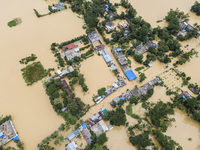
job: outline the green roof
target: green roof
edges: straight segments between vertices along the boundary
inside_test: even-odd
[[[107,110],[105,109],[102,111],[105,115],[107,112]]]

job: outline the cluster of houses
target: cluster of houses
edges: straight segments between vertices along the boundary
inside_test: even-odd
[[[109,15],[111,20],[113,19],[114,15],[114,13],[112,12],[107,4],[103,4],[103,8],[106,10]]]
[[[137,46],[136,45],[135,53],[138,54],[142,54],[148,51],[151,46],[156,47],[156,44],[149,40],[150,41],[148,41],[144,44],[145,45],[141,44]]]
[[[131,81],[137,78],[137,77],[134,73],[129,66],[127,61],[123,53],[122,54],[122,49],[120,48],[116,48],[118,47],[114,48],[113,47],[112,52],[119,63],[124,73],[127,77],[129,80],[130,81]]]
[[[56,74],[53,75],[46,78],[49,83],[51,79],[60,79],[64,78],[67,74],[72,73],[74,70],[75,69],[71,66],[68,67],[62,70],[58,70]]]
[[[15,129],[11,120],[9,120],[0,125],[0,146],[2,146],[6,144],[12,140],[16,141],[14,142],[19,141],[18,135]]]
[[[98,113],[93,116],[87,120],[86,120],[84,124],[81,125],[78,129],[74,131],[69,135],[67,137],[69,141],[76,137],[81,133],[83,137],[87,142],[89,144],[91,144],[91,134],[89,130],[89,127],[97,136],[97,137],[103,133],[105,133],[107,131],[112,129],[114,127],[111,125],[108,127],[102,119],[103,115],[107,113],[107,110],[104,108],[103,108],[99,110]],[[77,146],[75,142],[73,141],[65,147],[67,148],[65,149],[70,150],[76,150]]]
[[[51,7],[53,11],[54,10],[60,11],[65,9],[64,3],[63,2],[59,2],[61,3],[55,4]]]
[[[189,24],[188,23],[183,21],[179,21],[179,26],[180,32],[179,32],[174,36],[179,37],[177,36],[182,35],[184,38],[187,34],[187,33],[194,29],[194,27],[193,27]],[[197,39],[199,37],[199,33],[198,32],[195,36]]]
[[[106,98],[108,96],[114,92],[119,88],[127,84],[126,83],[123,79],[121,80],[116,80],[116,81],[112,83],[112,88],[109,90],[105,91],[106,94],[104,95],[102,95],[98,97],[94,100],[97,105],[99,103]]]
[[[136,98],[140,98],[144,95],[147,95],[148,91],[153,88],[154,88],[154,85],[158,83],[161,83],[161,80],[160,79],[156,77],[156,78],[149,82],[139,88],[136,88],[132,90],[125,93],[123,93],[119,96],[113,99],[110,103],[112,107],[113,107],[121,101],[119,100],[123,100],[126,99],[126,100],[130,99],[130,98],[133,94]]]

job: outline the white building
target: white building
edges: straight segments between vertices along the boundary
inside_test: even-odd
[[[76,57],[81,57],[81,52],[80,54],[79,48],[73,48],[75,49],[68,50],[64,52],[67,59],[68,60],[73,60],[75,56]]]
[[[112,31],[110,30],[115,30],[115,28],[116,28],[114,23],[112,21],[108,21],[107,23],[106,21],[105,27],[108,32]]]
[[[66,146],[66,149],[69,150],[76,150],[78,146],[77,145],[73,140],[71,143]]]

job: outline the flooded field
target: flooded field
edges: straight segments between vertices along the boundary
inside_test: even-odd
[[[35,61],[41,61],[45,69],[52,68],[57,68],[54,57],[50,50],[51,43],[55,42],[60,43],[85,34],[85,32],[82,28],[84,21],[80,19],[69,9],[47,16],[38,19],[32,9],[36,9],[39,13],[43,14],[48,12],[48,5],[58,1],[26,0],[8,0],[3,2],[5,7],[0,8],[2,12],[7,12],[0,14],[1,21],[0,26],[0,44],[2,53],[0,61],[1,76],[0,81],[0,115],[12,115],[15,128],[19,133],[19,137],[25,144],[25,150],[35,150],[38,143],[47,136],[57,129],[64,120],[55,113],[43,88],[41,81],[37,82],[28,88],[22,77],[21,69],[26,66],[19,64],[19,59],[29,56],[33,53],[38,57]],[[80,85],[75,86],[75,94],[79,97],[87,104],[93,105],[92,95],[97,94],[97,90],[102,87],[106,87],[114,82],[117,79],[107,66],[102,56],[95,55],[89,58],[81,64],[80,70],[85,76],[89,91],[84,96]],[[137,11],[139,16],[141,16],[154,27],[158,25],[163,26],[166,22],[156,23],[156,21],[164,18],[171,7],[174,9],[177,7],[185,12],[189,12],[190,7],[194,2],[194,0],[161,1],[157,0],[146,1],[142,0],[129,0]],[[181,145],[185,149],[200,150],[200,138],[199,123],[192,120],[184,113],[176,109],[174,117],[177,121],[167,130],[166,134],[170,136]],[[128,84],[109,96],[99,104],[92,108],[82,119],[85,120],[90,117],[103,107],[108,109],[112,109],[109,103],[114,98],[129,89],[133,89],[135,85],[140,86],[148,82],[164,71],[164,64],[157,61],[152,63],[154,66],[145,71],[147,78],[143,83],[139,83],[139,78],[131,82],[125,80]],[[125,127],[115,127],[113,130],[106,133],[109,138],[107,144],[110,150],[135,149],[128,140],[128,134]],[[200,80],[199,76],[200,70],[195,68],[200,62],[200,58],[194,57],[191,61],[177,68],[185,72],[187,76],[191,76],[191,82],[200,84]],[[149,101],[156,102],[160,99],[165,102],[169,101],[169,97],[165,95],[165,87],[155,87],[155,93]],[[190,44],[189,49],[194,48],[198,51],[200,49],[199,45],[200,41],[194,38],[191,40],[182,42],[182,45]],[[22,23],[15,27],[11,28],[7,26],[7,22],[18,17],[22,19]],[[109,47],[106,46],[106,49],[118,68],[122,76],[125,76],[114,56],[111,52]],[[200,18],[193,13],[189,13],[191,18],[189,23],[192,24],[196,22],[200,25]],[[133,58],[128,58],[132,61],[131,68],[134,70],[141,65],[135,62]],[[69,131],[62,134],[66,137],[72,131],[72,127]],[[78,144],[87,145],[84,141],[77,140]],[[55,149],[61,150],[66,143],[63,142],[61,146]],[[120,2],[120,0],[111,0],[111,2]],[[7,146],[15,145],[12,141]],[[171,62],[168,67],[173,67]],[[192,141],[188,141],[188,138],[192,138]],[[129,118],[130,122],[135,119]],[[121,7],[120,11],[124,11]],[[137,76],[139,75],[136,71]]]

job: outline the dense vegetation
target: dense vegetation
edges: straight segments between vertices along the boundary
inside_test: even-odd
[[[196,0],[193,6],[192,6],[190,10],[197,13],[195,14],[199,16],[200,16],[200,3],[197,1]]]
[[[0,119],[0,125],[9,120],[12,120],[12,116],[10,115],[8,116],[4,116],[6,117],[1,116]]]
[[[32,55],[25,58],[22,58],[19,62],[22,64],[28,64],[28,62],[33,61],[38,58],[36,56],[35,54],[30,54]]]
[[[152,145],[152,141],[149,137],[150,132],[149,134],[149,132],[145,132],[143,133],[133,137],[132,135],[129,139],[129,140],[132,144],[133,146],[137,146],[139,150],[140,149],[143,149],[147,147],[147,146],[151,146]]]
[[[174,111],[171,103],[164,103],[161,101],[159,101],[154,107],[150,109],[149,113],[146,115],[151,118],[150,119],[152,123],[155,127],[160,129],[162,132],[166,132],[166,131],[168,127],[169,126],[170,126],[172,121],[175,121],[174,118],[169,118],[168,115],[170,115],[174,114]]]
[[[22,20],[20,18],[16,18],[7,23],[8,26],[11,27],[17,26],[17,25],[22,23]]]
[[[112,116],[110,120],[110,122],[111,124],[116,126],[125,125],[126,121],[126,117],[124,109],[120,107],[117,107],[116,110]]]
[[[28,84],[26,85],[30,85],[37,81],[42,79],[43,78],[47,75],[47,71],[45,70],[40,62],[35,62],[29,65],[24,68],[21,69],[23,77],[24,78],[26,83]]]

